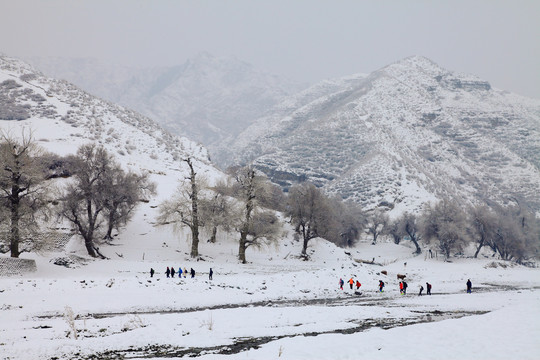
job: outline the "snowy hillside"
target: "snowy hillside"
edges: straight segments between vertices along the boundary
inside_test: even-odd
[[[135,112],[96,98],[66,82],[47,78],[23,62],[7,57],[0,57],[0,129],[14,137],[21,137],[24,128],[25,134],[33,133],[33,137],[40,146],[53,153],[61,155],[74,154],[81,144],[92,142],[102,145],[110,152],[123,167],[139,173],[148,171],[151,180],[157,184],[158,194],[148,203],[142,203],[134,216],[137,220],[130,223],[124,231],[131,237],[140,237],[145,238],[146,234],[161,231],[154,227],[158,204],[168,199],[188,173],[188,166],[181,160],[191,156],[198,175],[208,178],[210,182],[224,176],[221,172],[215,169],[210,162],[207,149],[187,139],[172,135],[151,120]],[[155,238],[157,246],[161,246],[160,238]],[[173,236],[169,228],[169,236]]]
[[[111,243],[100,249],[109,259],[99,260],[85,256],[83,243],[74,238],[65,249],[23,254],[22,258],[35,260],[38,271],[0,278],[0,357],[7,360],[52,359],[196,358],[201,359],[424,359],[443,358],[537,359],[540,355],[538,318],[540,314],[540,279],[537,269],[491,258],[491,253],[482,253],[479,259],[466,258],[472,251],[446,262],[440,257],[428,257],[426,248],[421,256],[413,255],[411,244],[380,241],[375,246],[366,241],[346,250],[320,238],[310,241],[308,262],[299,257],[302,247],[287,224],[282,237],[273,245],[248,249],[248,264],[240,264],[237,259],[238,234],[220,234],[216,243],[201,241],[199,259],[190,258],[187,232],[175,234],[168,228],[155,225],[158,204],[170,196],[186,173],[181,158],[192,156],[198,172],[211,180],[224,176],[210,165],[205,149],[186,139],[172,136],[148,119],[131,111],[95,98],[67,83],[46,78],[22,62],[0,56],[0,128],[16,136],[24,129],[32,130],[38,143],[50,151],[60,154],[72,154],[80,144],[94,141],[106,147],[123,166],[134,170],[149,171],[158,188],[158,196],[140,206],[131,221]],[[317,94],[336,94],[343,83],[351,91],[364,81],[362,76],[319,84]],[[303,102],[317,103],[319,96],[308,91],[283,107],[285,112]],[[166,278],[165,267],[195,269],[196,276]],[[406,295],[399,294],[397,274],[405,274],[410,289]],[[338,288],[338,278],[358,280],[359,288]],[[419,290],[427,281],[433,284],[432,295],[417,296]],[[464,292],[468,277],[474,282],[472,295]],[[383,293],[378,291],[379,279],[386,283]],[[156,269],[155,275],[150,277],[149,268]],[[447,352],[450,339],[455,345]],[[512,329],[511,337],[502,329]],[[56,265],[58,259],[66,266]]]
[[[422,57],[410,57],[369,74],[322,83],[308,89],[279,106],[273,115],[262,118],[227,146],[234,155],[230,162],[252,162],[271,176],[275,182],[287,186],[296,181],[307,179],[347,199],[355,200],[367,208],[382,206],[399,209],[414,209],[427,200],[448,196],[466,202],[481,198],[504,200],[511,196],[525,198],[540,210],[540,201],[537,194],[540,183],[540,100],[530,99],[492,88],[489,83],[473,76],[453,73]]]
[[[257,70],[251,65],[233,58],[219,58],[206,53],[202,53],[178,66],[138,69],[105,64],[91,59],[37,58],[29,59],[33,64],[47,74],[56,78],[65,79],[93,94],[135,110],[149,117],[174,134],[182,135],[200,142],[211,149],[224,139],[235,136],[280,101],[301,89],[303,85],[297,84],[274,75]]]

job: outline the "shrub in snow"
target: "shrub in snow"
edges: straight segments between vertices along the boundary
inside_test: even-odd
[[[66,305],[65,310],[64,317],[68,325],[69,329],[67,333],[67,337],[69,337],[71,333],[72,334],[74,339],[78,338],[77,330],[75,326],[75,315],[72,308]]]

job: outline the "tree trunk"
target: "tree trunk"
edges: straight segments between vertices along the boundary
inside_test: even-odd
[[[240,233],[239,250],[238,257],[240,261],[244,264],[246,263],[246,254],[245,256],[247,242],[247,238],[251,221],[251,214],[253,210],[253,201],[250,197],[246,204],[246,217]]]
[[[307,250],[309,239],[305,237],[304,237],[303,242],[302,253],[301,253],[305,258],[307,255]]]
[[[476,250],[475,255],[474,253],[474,258],[478,258],[477,257],[479,253],[479,252],[484,245],[484,239],[482,236],[482,238],[477,249]]]
[[[109,214],[107,232],[104,238],[110,240],[112,239],[112,233],[114,226],[114,217],[115,213],[112,209]]]
[[[92,209],[92,200],[87,196],[86,204],[87,206],[88,228],[85,235],[83,235],[85,242],[85,246],[89,255],[93,257],[97,257],[94,249],[93,238],[94,230],[97,216],[97,212],[94,216]],[[81,235],[85,233],[81,231]],[[83,226],[79,225],[80,229]]]
[[[246,260],[246,249],[247,235],[247,231],[241,231],[241,236],[239,242],[239,247],[238,258],[244,265],[247,261]]]
[[[411,239],[415,246],[416,247],[415,254],[419,254],[421,253],[421,249],[416,239],[417,238],[411,237]]]
[[[192,244],[190,256],[194,258],[199,256],[198,249],[199,239],[199,235],[198,222],[197,224],[193,224],[191,228],[192,236]]]
[[[443,247],[443,251],[445,255],[445,261],[448,261],[450,258],[450,247],[449,245],[446,245]]]
[[[19,221],[20,217],[19,212],[19,200],[12,200],[11,207],[11,220],[10,235],[10,239],[11,257],[18,258],[20,254],[19,249],[20,236],[19,229]]]
[[[97,256],[95,252],[93,242],[90,238],[90,240],[86,240],[85,238],[85,246],[89,255],[95,258]]]
[[[193,165],[189,157],[186,161],[190,169],[191,194],[192,216],[192,223],[191,227],[192,237],[191,257],[194,258],[199,256],[198,248],[199,242],[199,230],[198,207],[198,191],[196,181],[196,174],[194,170]]]
[[[212,232],[212,234],[209,240],[211,243],[215,243],[216,241],[217,230],[217,226],[214,226]]]

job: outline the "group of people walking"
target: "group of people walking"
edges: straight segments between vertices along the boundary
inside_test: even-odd
[[[403,280],[399,282],[399,289],[401,295],[406,295],[407,291],[408,285],[406,281]],[[426,295],[431,295],[432,285],[428,282],[426,282]],[[467,293],[472,293],[472,283],[469,278],[466,284],[467,288]],[[379,280],[379,292],[383,292],[385,285],[384,281]],[[355,283],[355,280],[351,277],[348,281],[351,291]],[[345,283],[341,277],[339,280],[339,286],[342,291]],[[423,290],[424,292],[424,288],[421,284],[418,296],[422,296]],[[361,287],[360,281],[356,280],[356,288],[357,290]]]
[[[177,275],[178,273],[178,278],[183,278],[181,277],[187,278],[189,272],[190,277],[194,278],[196,273],[194,269],[192,267],[188,273],[187,267],[183,269],[180,267],[178,267],[178,271],[175,271],[174,267],[167,267],[165,273],[167,278],[174,278],[176,273]],[[209,273],[209,280],[213,280],[213,272],[212,268],[210,268]],[[155,271],[152,267],[150,270],[150,277],[154,277]]]
[[[427,295],[431,295],[431,293],[432,285],[430,283],[426,282],[426,293]],[[420,290],[418,295],[421,296],[424,289],[424,287],[422,286],[420,286]]]
[[[359,290],[360,286],[361,288],[361,284],[357,279],[356,281],[351,277],[348,281],[351,291],[356,284],[356,290]],[[343,290],[344,282],[345,281],[341,278],[340,277],[339,283],[340,289]]]
[[[406,291],[408,286],[407,282],[403,280],[399,282],[400,294],[405,295],[406,295]]]

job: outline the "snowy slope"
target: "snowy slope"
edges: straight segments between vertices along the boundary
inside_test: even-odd
[[[251,263],[243,265],[234,260],[234,243],[202,244],[203,261],[193,261],[186,253],[188,246],[171,243],[145,258],[115,258],[69,269],[55,265],[36,255],[39,272],[21,277],[0,279],[0,307],[3,315],[0,324],[0,351],[4,359],[113,359],[123,356],[127,358],[268,359],[411,359],[464,359],[505,359],[517,356],[521,359],[536,359],[540,354],[538,317],[540,313],[540,278],[537,270],[486,259],[455,259],[453,263],[411,255],[412,248],[391,243],[361,243],[348,254],[329,243],[315,239],[310,247],[312,261],[305,262],[289,254],[299,254],[302,245],[288,238],[278,246],[251,253]],[[166,266],[193,268],[197,271],[195,278],[167,279],[163,273]],[[360,295],[349,289],[340,290],[337,285],[338,278],[348,279],[352,276],[361,282]],[[396,273],[408,274],[409,295],[399,295]],[[417,296],[419,286],[428,281],[433,284],[432,296]],[[466,294],[463,289],[468,278],[473,280],[473,294]],[[357,263],[355,259],[376,257],[376,264]],[[384,293],[376,291],[379,278],[386,282]],[[118,245],[117,253],[123,253],[130,245]],[[152,279],[148,273],[151,266],[158,271]],[[214,271],[213,281],[207,278],[210,266]],[[73,338],[72,327],[78,331],[78,339]],[[511,336],[500,329],[512,329]]]
[[[449,196],[466,203],[482,197],[504,201],[510,196],[525,198],[540,209],[537,193],[540,183],[540,101],[526,98],[493,88],[487,82],[470,75],[453,73],[422,57],[410,57],[367,75],[335,80],[330,87],[327,82],[306,90],[277,109],[274,116],[265,117],[246,130],[228,146],[233,155],[231,162],[252,162],[271,176],[278,183],[287,186],[296,181],[307,179],[347,199],[355,200],[367,208],[384,205],[395,208],[414,209],[427,200]]]
[[[0,118],[0,130],[19,138],[23,132],[30,133],[40,146],[53,153],[63,155],[75,153],[81,144],[93,142],[104,146],[124,168],[139,172],[148,172],[152,181],[156,183],[158,194],[147,203],[141,203],[133,220],[123,232],[130,237],[150,238],[155,241],[157,248],[163,243],[158,236],[152,238],[149,234],[165,232],[166,236],[173,237],[171,229],[163,230],[154,227],[157,207],[164,199],[168,199],[188,173],[188,166],[181,160],[191,156],[198,175],[207,178],[211,183],[225,175],[212,166],[206,149],[192,141],[172,135],[151,120],[135,112],[94,97],[66,82],[47,78],[21,61],[7,57],[0,57],[0,100],[2,104]]]
[[[149,117],[174,134],[186,136],[200,142],[212,149],[223,139],[236,135],[279,102],[304,86],[258,70],[249,64],[233,58],[215,57],[207,53],[201,53],[182,64],[175,66],[137,69],[107,64],[91,59],[45,58],[33,58],[28,60],[37,67],[52,77],[65,79],[93,94],[135,110]],[[212,157],[220,155],[212,151]]]

